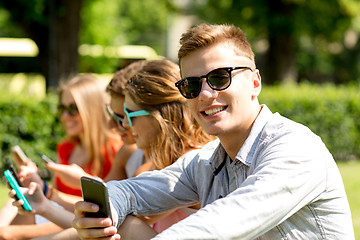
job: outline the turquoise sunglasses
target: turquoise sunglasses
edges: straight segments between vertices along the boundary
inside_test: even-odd
[[[130,127],[134,126],[133,125],[131,119],[131,118],[135,117],[142,116],[150,115],[150,113],[145,110],[133,111],[128,110],[125,105],[125,102],[124,104],[124,111],[127,117],[129,124]]]

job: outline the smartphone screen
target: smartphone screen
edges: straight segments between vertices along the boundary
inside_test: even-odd
[[[41,159],[47,163],[54,163],[54,161],[50,159],[50,158],[45,155],[41,153],[38,153],[38,154],[41,158]]]
[[[87,177],[83,176],[82,178],[81,176],[81,184],[82,194],[85,202],[91,202],[97,204],[100,208],[98,212],[94,213],[87,213],[86,216],[89,217],[105,218],[108,217],[111,219],[111,214],[108,193],[107,188],[105,183],[92,178]]]
[[[19,148],[21,147],[17,145],[13,147],[12,146],[12,151],[15,156],[14,157],[17,164],[20,165],[25,164],[28,160],[27,156],[25,154],[21,148]]]
[[[27,211],[32,211],[32,208],[30,204],[25,197],[21,191],[18,184],[13,176],[10,171],[11,170],[6,170],[4,173],[4,174],[12,189],[14,189],[18,198],[19,199],[23,200],[23,208]]]

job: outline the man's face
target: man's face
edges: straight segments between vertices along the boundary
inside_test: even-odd
[[[252,124],[260,110],[260,108],[257,97],[260,92],[261,86],[260,76],[257,70],[254,71],[244,69],[232,71],[232,81],[230,86],[226,89],[222,91],[217,91],[210,88],[203,77],[202,82],[202,88],[200,94],[196,98],[187,100],[189,106],[195,118],[207,133],[217,136],[221,139],[223,137],[239,137],[239,134],[245,136],[250,130]],[[235,55],[233,49],[224,43],[218,43],[196,51],[182,58],[180,62],[182,77],[198,77],[206,74],[215,69],[223,67],[231,67],[246,66],[254,69],[254,63],[249,59],[245,57]]]

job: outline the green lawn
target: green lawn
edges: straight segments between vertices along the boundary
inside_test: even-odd
[[[360,160],[355,162],[343,163],[339,163],[338,165],[342,175],[349,202],[352,213],[353,222],[355,233],[355,239],[360,239]],[[8,200],[8,193],[9,191],[4,184],[0,184],[0,207]]]
[[[355,234],[355,239],[360,239],[360,161],[355,161],[357,162],[341,163],[338,164],[344,183],[347,195],[351,210]]]

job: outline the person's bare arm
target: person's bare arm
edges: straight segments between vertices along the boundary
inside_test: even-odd
[[[49,199],[57,203],[62,206],[67,210],[73,212],[74,210],[74,204],[79,201],[83,200],[82,197],[77,196],[68,194],[62,192],[57,190],[57,189],[54,188],[50,191],[52,191],[51,196],[50,195]]]
[[[112,180],[120,180],[125,179],[132,176],[127,176],[126,173],[125,169],[127,162],[131,156],[136,150],[137,149],[136,144],[132,144],[130,145],[124,144],[117,153],[114,160],[112,167],[109,173],[105,178],[104,181],[106,182]]]
[[[54,233],[49,235],[44,236],[35,238],[31,240],[80,240],[80,238],[77,233],[76,229],[72,228],[68,228],[68,229],[63,230],[59,232]]]
[[[29,202],[32,207],[32,211],[27,211],[22,207],[23,203],[23,200],[17,200],[13,202],[14,206],[18,207],[18,212],[23,215],[30,215],[38,214],[42,216],[52,222],[63,228],[70,228],[74,216],[73,212],[68,211],[56,205],[51,201],[44,196],[42,191],[40,185],[34,182],[29,184],[29,188],[22,188],[24,195]],[[9,194],[10,197],[15,198],[15,190],[11,190]]]
[[[0,227],[0,239],[5,240],[30,239],[37,237],[48,235],[59,231],[63,229],[53,223],[50,222],[48,223],[36,225],[12,225],[8,226]]]

